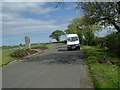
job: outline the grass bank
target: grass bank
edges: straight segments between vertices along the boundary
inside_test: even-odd
[[[118,77],[120,77],[118,73],[118,71],[119,67],[118,69],[119,64],[118,60],[120,60],[120,58],[117,57],[117,55],[114,55],[109,52],[105,51],[105,49],[97,46],[82,46],[83,51],[85,55],[85,60],[86,58],[89,69],[90,74],[92,77],[94,84],[94,85],[96,89],[109,88],[120,88],[119,80],[120,78]]]
[[[23,57],[29,55],[25,53],[27,53],[24,47],[22,50],[15,49],[17,50],[13,49],[9,50],[11,48],[7,49],[9,48],[5,49],[2,51],[1,52],[3,53],[0,53],[1,59],[2,57],[2,62],[0,62],[0,66],[2,66],[6,65],[12,61],[17,60]],[[55,45],[53,44],[38,44],[36,45],[31,45],[32,49],[38,49],[42,50],[46,49],[51,48]]]
[[[6,65],[10,62],[17,59],[18,58],[12,57],[9,55],[15,51],[16,50],[5,50],[7,51],[2,51],[1,55],[2,53],[1,57],[2,55],[2,61],[0,65],[2,65],[0,66]]]

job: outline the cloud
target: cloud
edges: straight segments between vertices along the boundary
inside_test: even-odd
[[[45,7],[45,3],[4,3],[2,7],[3,7],[2,18],[1,16],[2,20],[3,30],[3,35],[15,35],[28,33],[33,32],[37,32],[43,30],[54,30],[59,29],[60,26],[58,25],[56,25],[56,21],[54,20],[44,21],[46,20],[40,20],[39,18],[39,20],[32,18],[33,16],[30,18],[25,18],[22,14],[23,12],[27,12],[35,14],[42,14],[43,18],[45,15],[45,18],[51,16],[48,14],[46,14],[54,11],[56,10],[50,7]]]
[[[21,34],[29,32],[27,33],[32,32],[34,32],[42,30],[51,30],[59,28],[55,25],[54,26],[55,21],[52,20],[47,22],[45,21],[40,20],[28,19],[22,18],[12,17],[5,15],[3,19],[3,34]],[[8,18],[5,18],[6,17]]]
[[[16,2],[12,2],[14,3],[6,2],[8,3],[4,2],[2,6],[3,10],[3,13],[7,13],[5,12],[9,13],[7,12],[12,13],[19,13],[17,14],[24,12],[29,12],[39,14],[46,14],[50,12],[52,12],[56,10],[58,10],[52,7],[46,7],[45,4],[47,3],[43,2],[42,3],[40,2],[41,3],[29,2],[18,2],[20,3]]]

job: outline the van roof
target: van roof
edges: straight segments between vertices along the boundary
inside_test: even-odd
[[[78,35],[76,34],[67,34],[67,37],[78,37]]]

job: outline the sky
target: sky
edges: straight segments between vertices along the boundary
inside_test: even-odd
[[[25,42],[25,36],[29,36],[30,38],[31,43],[44,43],[52,41],[56,41],[49,38],[49,36],[53,31],[57,30],[62,30],[64,31],[67,27],[67,26],[73,18],[80,17],[81,17],[84,15],[82,11],[82,10],[77,11],[75,8],[76,4],[71,2],[68,2],[64,3],[64,6],[57,8],[55,8],[56,4],[55,2],[18,2],[4,2],[2,5],[2,9],[0,9],[0,11],[3,11],[0,14],[0,20],[2,24],[2,32],[2,45],[19,45],[20,43],[24,44]],[[101,35],[103,35],[107,32],[102,32]],[[63,36],[62,39],[65,39]]]

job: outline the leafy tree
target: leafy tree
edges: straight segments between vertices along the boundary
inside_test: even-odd
[[[73,24],[69,24],[68,27],[69,28],[64,31],[68,34],[78,34],[78,35],[81,41],[82,39],[82,31],[81,30],[83,29],[78,28],[78,26],[72,23]]]
[[[86,26],[83,28],[84,32],[84,36],[87,43],[87,45],[91,45],[91,42],[95,36],[93,31],[91,27],[87,26]]]
[[[81,7],[83,11],[85,15],[84,14],[85,18],[84,17],[85,24],[90,24],[88,25],[98,23],[101,25],[108,26],[108,25],[112,26],[111,25],[115,27],[115,28],[120,34],[120,1],[116,2],[81,2],[83,3],[79,2],[75,3],[77,4],[76,7],[77,10],[81,10]],[[57,4],[57,8],[58,7],[64,6],[64,2],[59,2],[59,4]]]
[[[105,37],[106,39],[106,45],[109,49],[109,50],[117,53],[119,57],[120,55],[120,41],[119,43],[120,39],[120,33],[116,32],[114,32],[110,34]]]
[[[68,29],[64,31],[68,34],[72,34],[71,33],[75,34],[79,34],[78,35],[80,39],[81,42],[83,40],[83,36],[86,32],[87,35],[88,33],[91,34],[95,32],[93,31],[100,30],[100,28],[98,24],[90,25],[85,21],[86,17],[84,16],[80,18],[74,18],[70,23],[68,26]],[[92,40],[90,36],[90,39],[88,41],[90,42]],[[89,37],[89,36],[88,35],[88,37]]]
[[[65,33],[64,32],[60,30],[57,30],[53,32],[52,33],[49,37],[56,40],[58,42],[60,42],[60,36],[65,35]]]
[[[80,10],[81,7],[85,15],[86,20],[85,18],[84,21],[86,21],[87,24],[93,24],[97,22],[98,23],[101,25],[107,26],[109,25],[113,25],[120,34],[120,2],[86,2],[82,3],[77,3],[77,5],[76,9]]]
[[[82,18],[74,18],[74,20],[73,18],[68,26],[68,27],[69,28],[64,31],[68,34],[78,34],[80,41],[81,42],[83,38],[82,29],[80,28],[82,20]]]

